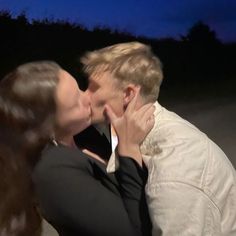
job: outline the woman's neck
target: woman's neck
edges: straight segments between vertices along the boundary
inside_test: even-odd
[[[57,136],[56,139],[57,142],[62,144],[66,146],[73,147],[77,147],[74,141],[73,136],[69,135],[70,136]]]

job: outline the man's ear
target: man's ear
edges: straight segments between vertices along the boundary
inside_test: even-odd
[[[128,84],[124,90],[124,106],[126,107],[134,97],[138,90],[139,87],[141,87],[133,84]]]

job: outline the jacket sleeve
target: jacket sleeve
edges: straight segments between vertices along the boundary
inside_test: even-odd
[[[57,228],[67,228],[73,232],[77,232],[83,235],[97,236],[104,235],[123,235],[121,236],[144,235],[143,231],[151,229],[141,227],[140,222],[142,213],[141,209],[144,201],[143,197],[145,180],[143,177],[143,170],[140,170],[136,164],[129,158],[121,158],[123,163],[117,174],[120,184],[120,194],[111,191],[100,181],[93,176],[91,174],[86,167],[80,167],[76,166],[71,163],[65,164],[53,164],[39,167],[35,169],[34,178],[35,184],[42,208],[43,214],[50,223]]]
[[[133,159],[129,158],[120,157],[119,160],[120,166],[116,173],[117,178],[119,182],[121,189],[121,194],[132,225],[140,232],[141,231],[143,235],[147,236],[151,235],[151,223],[149,215],[145,192],[145,186],[147,179],[147,170],[144,164],[142,169]]]
[[[161,182],[154,186],[149,186],[147,193],[147,197],[149,204],[149,209],[153,226],[152,235],[173,236],[178,235],[185,236],[194,235],[192,236],[205,235],[221,235],[219,221],[220,223],[220,214],[219,210],[213,201],[203,192],[199,189],[186,183],[176,182],[170,182]]]

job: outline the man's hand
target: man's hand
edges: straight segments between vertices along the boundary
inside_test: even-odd
[[[140,151],[140,145],[143,141],[154,125],[154,115],[153,115],[155,108],[152,104],[147,104],[136,110],[136,105],[138,96],[140,91],[138,90],[131,102],[128,105],[126,110],[122,116],[118,117],[108,105],[105,106],[105,110],[108,117],[117,134],[118,138],[118,151],[119,155],[132,157],[134,159],[142,166],[142,159]]]

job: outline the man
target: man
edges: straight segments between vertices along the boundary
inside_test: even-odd
[[[118,116],[122,114],[133,97],[137,89],[141,88],[139,98],[137,102],[137,108],[146,103],[155,101],[155,126],[146,138],[141,147],[143,158],[149,172],[148,182],[146,188],[146,194],[153,227],[153,235],[158,235],[161,231],[162,235],[226,235],[231,236],[236,235],[236,174],[235,170],[222,150],[203,133],[194,126],[174,113],[167,110],[156,102],[163,77],[161,62],[152,52],[148,46],[137,42],[130,42],[115,45],[87,53],[81,60],[84,65],[84,70],[89,76],[89,86],[87,92],[91,96],[92,116],[93,123],[101,123],[105,121],[104,110],[104,105],[109,104]],[[108,171],[115,170],[117,164],[113,154],[108,164]]]

